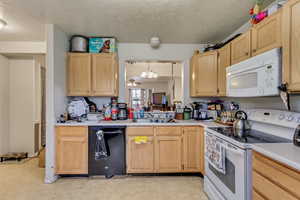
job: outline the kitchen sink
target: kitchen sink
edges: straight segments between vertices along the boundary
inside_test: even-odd
[[[133,120],[133,122],[138,123],[179,123],[174,120],[171,120],[171,121],[167,119],[154,119],[150,118],[152,119],[141,119]]]

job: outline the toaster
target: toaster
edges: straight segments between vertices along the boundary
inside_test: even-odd
[[[295,145],[300,147],[300,125],[298,125],[295,131],[294,135],[293,142]]]

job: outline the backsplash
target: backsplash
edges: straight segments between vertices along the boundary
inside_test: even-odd
[[[286,109],[280,97],[278,96],[274,97],[260,97],[240,98],[233,98],[227,97],[221,98],[222,100],[227,101],[232,101],[240,103],[241,109],[251,109],[258,108],[271,109],[282,110],[286,110]],[[300,112],[300,95],[291,95],[290,99],[291,101],[291,111],[294,112]]]

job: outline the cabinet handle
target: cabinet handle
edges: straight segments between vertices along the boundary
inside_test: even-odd
[[[254,54],[257,50],[255,49],[253,49]]]
[[[247,56],[250,54],[247,52],[244,54]]]

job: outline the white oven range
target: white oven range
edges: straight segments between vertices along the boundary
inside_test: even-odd
[[[204,190],[211,200],[252,200],[252,153],[251,146],[256,143],[292,143],[293,134],[297,126],[300,122],[300,114],[275,110],[270,110],[255,109],[251,110],[247,110],[246,112],[251,125],[251,130],[246,134],[247,136],[243,138],[233,137],[233,128],[229,127],[221,127],[207,128],[205,132],[205,152],[206,150],[205,163]],[[225,173],[220,172],[211,161],[211,160],[207,153],[210,147],[207,139],[212,137],[216,138],[217,143],[224,148],[224,159]]]

